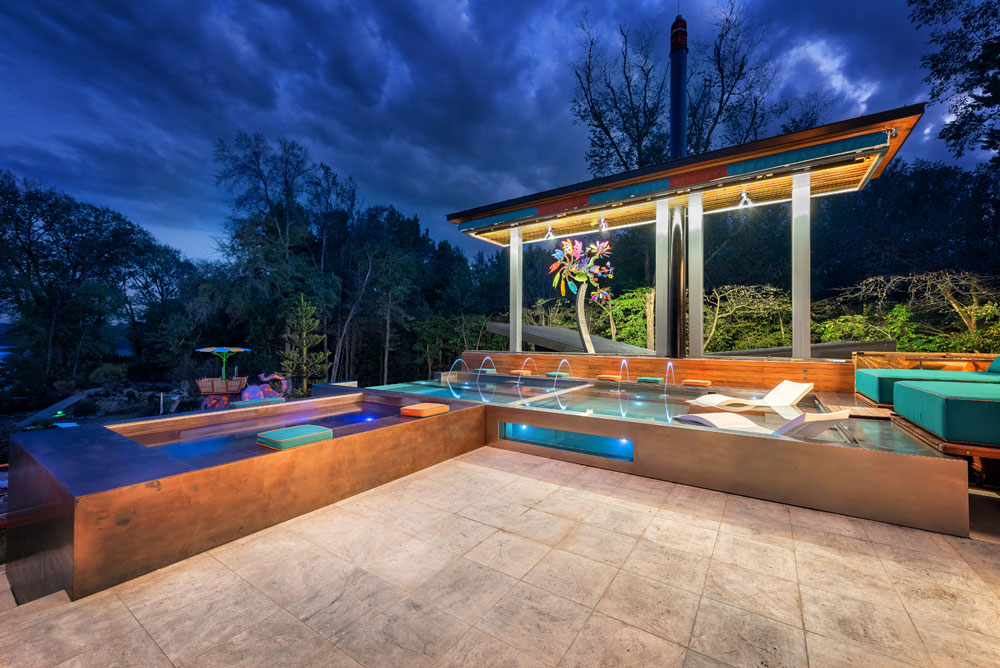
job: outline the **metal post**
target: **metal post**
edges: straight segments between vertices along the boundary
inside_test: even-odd
[[[511,228],[510,233],[509,258],[510,279],[509,284],[509,298],[510,304],[509,311],[509,336],[510,352],[517,353],[521,352],[522,346],[522,279],[523,253],[521,236],[519,228]]]
[[[791,286],[792,314],[792,357],[808,359],[811,355],[811,287],[810,276],[811,270],[810,213],[811,193],[809,172],[793,174],[792,187],[792,223],[791,227],[792,247],[791,252],[792,274]]]
[[[702,193],[691,193],[688,198],[688,251],[687,255],[688,267],[688,335],[689,356],[694,357],[702,357],[704,353],[704,242]]]
[[[686,316],[685,299],[687,283],[686,279],[687,211],[685,206],[673,206],[671,212],[669,254],[668,312],[669,324],[669,357],[684,358],[686,354]]]
[[[655,242],[655,292],[654,315],[655,319],[654,330],[655,354],[660,357],[669,357],[669,322],[668,318],[669,300],[669,266],[670,214],[669,200],[664,199],[656,201]]]

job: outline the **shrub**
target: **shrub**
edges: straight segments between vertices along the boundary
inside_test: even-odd
[[[99,366],[90,373],[89,380],[92,382],[102,386],[109,392],[116,386],[127,380],[127,366],[123,364],[104,363]]]

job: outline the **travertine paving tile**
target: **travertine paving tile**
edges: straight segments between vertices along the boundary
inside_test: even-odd
[[[415,592],[415,596],[469,624],[474,623],[494,605],[516,582],[515,578],[464,558],[460,558],[450,564],[426,582]]]
[[[457,557],[454,554],[413,537],[394,550],[375,556],[363,564],[367,570],[411,592],[420,586]]]
[[[528,478],[519,477],[489,495],[492,498],[526,506],[532,506],[540,502],[553,492],[559,489],[558,485],[550,482]]]
[[[247,578],[250,583],[278,604],[286,608],[316,591],[324,585],[351,572],[354,568],[351,564],[319,547],[310,543],[310,547],[285,558],[270,561],[266,570]]]
[[[714,530],[689,524],[658,515],[652,521],[642,536],[645,539],[668,547],[706,557],[712,556],[718,533]]]
[[[652,520],[651,513],[610,503],[600,503],[585,517],[584,522],[623,534],[640,537]]]
[[[599,498],[595,495],[564,488],[559,488],[534,505],[538,510],[576,521],[582,521],[596,506],[599,502]]]
[[[593,609],[618,571],[613,567],[563,550],[555,549],[550,552],[523,577],[524,581]]]
[[[876,545],[876,552],[890,578],[894,581],[913,579],[925,579],[945,586],[980,592],[988,588],[986,584],[964,560],[955,556],[949,557],[886,545]]]
[[[375,520],[368,520],[365,524],[342,533],[324,536],[324,540],[318,544],[346,560],[354,564],[363,566],[379,556],[396,550],[412,538],[409,534],[387,527]]]
[[[115,639],[104,641],[93,649],[78,655],[58,665],[58,668],[125,668],[129,666],[139,666],[151,668],[172,668],[173,665],[166,657],[144,629],[140,628]],[[0,665],[6,665],[2,659]]]
[[[337,642],[339,647],[367,668],[397,668],[403,666],[410,668],[421,668],[432,664],[467,631],[468,626],[457,619],[415,598],[407,597],[395,603],[357,620],[348,627]]]
[[[211,550],[209,554],[244,578],[251,579],[270,569],[274,563],[285,556],[313,548],[313,543],[294,533],[281,527],[271,527]]]
[[[804,636],[802,629],[705,598],[700,605],[691,638],[690,649],[735,666],[767,666],[771,668],[808,667]]]
[[[636,538],[628,536],[595,526],[581,523],[574,528],[556,547],[612,566],[619,567],[623,564],[637,542]]]
[[[167,613],[195,604],[207,596],[235,585],[241,581],[238,575],[208,554],[201,554],[122,584],[114,589],[122,601],[141,624],[147,625]]]
[[[364,529],[370,525],[370,520],[358,514],[344,510],[337,505],[324,508],[277,525],[318,545],[325,547],[329,543],[337,541],[339,537],[359,529]]]
[[[980,668],[1000,665],[1000,639],[957,628],[951,625],[917,619],[915,623],[935,666],[939,668]]]
[[[754,515],[732,515],[724,518],[719,527],[720,532],[789,549],[794,549],[791,524],[786,521],[778,521]]]
[[[529,508],[523,505],[504,500],[485,498],[459,511],[458,515],[498,528],[525,512]]]
[[[555,515],[550,514],[534,509],[529,509],[522,514],[506,523],[503,528],[507,532],[516,534],[550,545],[555,545],[565,537],[576,525],[574,521]]]
[[[41,621],[70,607],[79,603],[71,603],[65,591],[60,591],[38,599],[25,603],[10,611],[0,616],[0,638],[8,634]]]
[[[687,652],[683,666],[683,668],[732,668],[731,664],[726,663],[699,653],[689,649]]]
[[[840,638],[830,638],[813,633],[806,633],[806,642],[810,668],[906,668],[913,665],[869,650],[862,646]]]
[[[684,647],[599,613],[593,613],[560,664],[560,668],[643,668],[647,667],[666,668],[681,668],[685,654]]]
[[[751,517],[768,520],[775,523],[790,523],[789,507],[784,504],[748,497],[729,495],[725,506],[723,519],[738,517]]]
[[[903,603],[913,619],[942,623],[1000,638],[1000,600],[988,590],[982,590],[978,592],[947,587],[931,581],[910,579],[897,581],[896,586]]]
[[[494,533],[497,528],[457,515],[450,515],[421,533],[417,536],[424,541],[455,554],[464,554]]]
[[[456,512],[470,505],[483,498],[483,494],[477,490],[471,490],[450,485],[443,485],[425,480],[419,480],[419,485],[415,485],[405,490],[404,493],[416,500],[428,506],[451,513]]]
[[[995,590],[1000,591],[1000,543],[992,543],[961,538],[949,537],[949,542],[973,569],[977,575],[992,586]]]
[[[796,552],[796,559],[799,582],[823,590],[871,602],[882,606],[900,608],[902,604],[891,581],[882,569],[876,570],[862,567],[852,562],[839,560],[825,555],[806,552]]]
[[[306,667],[333,649],[330,643],[320,635],[286,611],[282,610],[202,654],[187,665],[193,668],[226,668],[237,665],[248,668],[268,668],[279,666],[291,668]]]
[[[687,591],[655,582],[621,570],[608,589],[595,610],[679,644],[687,644],[698,607],[699,597]]]
[[[399,508],[389,513],[380,515],[376,518],[387,526],[411,535],[415,535],[449,516],[450,512],[437,509],[425,504],[406,499],[405,503]]]
[[[746,539],[720,532],[713,556],[713,560],[732,564],[791,581],[796,581],[795,561],[794,552],[790,549]]]
[[[435,664],[433,668],[542,668],[544,664],[477,629],[472,628]]]
[[[834,639],[842,639],[860,644],[871,651],[912,662],[922,666],[928,664],[928,658],[908,614],[903,610],[885,607],[812,588],[805,585],[800,585],[805,629]]]
[[[202,597],[196,601],[158,617],[151,623],[143,624],[149,634],[170,660],[176,665],[187,663],[205,651],[250,627],[280,610],[279,606],[246,582],[242,581],[231,587]]]
[[[791,581],[771,576],[760,572],[721,562],[713,561],[709,569],[702,593],[705,597],[797,627],[803,626],[798,584]]]
[[[657,516],[703,528],[717,530],[721,522],[722,510],[716,510],[678,501],[669,496],[657,512]]]
[[[345,576],[336,579],[328,583],[312,594],[291,606],[288,610],[297,618],[316,630],[326,638],[336,643],[341,639],[349,626],[359,619],[367,618],[376,612],[407,597],[405,591],[358,567]]]
[[[0,664],[12,666],[52,666],[140,628],[139,624],[113,592],[103,592],[60,608],[55,613],[0,637]]]
[[[588,608],[525,583],[519,583],[475,625],[480,629],[550,666],[557,664],[590,615]]]
[[[709,567],[709,558],[673,549],[641,538],[623,565],[622,569],[662,583],[671,585],[696,594],[701,593]]]
[[[0,614],[16,606],[16,601],[13,596],[12,592],[8,589],[0,589]]]
[[[541,543],[516,535],[501,531],[492,535],[467,553],[464,557],[480,564],[517,578],[523,577],[551,548]]]
[[[874,545],[866,539],[859,539],[841,534],[825,532],[810,528],[793,525],[792,529],[795,548],[796,552],[804,551],[818,554],[851,562],[859,566],[873,570],[877,570],[883,566],[875,552]]]
[[[843,535],[867,541],[867,535],[861,520],[852,517],[799,507],[789,507],[791,525],[803,527],[825,532]]]
[[[943,535],[911,528],[894,525],[868,520],[860,520],[869,538],[873,542],[950,557],[956,556],[957,552],[951,546]]]

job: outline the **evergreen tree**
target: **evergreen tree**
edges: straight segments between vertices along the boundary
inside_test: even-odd
[[[280,353],[283,372],[292,378],[293,386],[296,378],[302,381],[298,388],[293,390],[293,396],[309,396],[309,379],[324,378],[329,368],[328,352],[310,352],[310,349],[319,345],[325,340],[325,335],[315,333],[321,324],[316,316],[317,309],[300,294],[300,299],[289,317],[284,338],[289,347]]]

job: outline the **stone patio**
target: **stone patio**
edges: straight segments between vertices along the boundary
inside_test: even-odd
[[[62,592],[15,608],[5,577],[0,579],[0,666],[184,666],[436,667],[640,666],[702,668],[722,666],[1000,666],[1000,543],[955,538],[621,474],[490,448],[482,449],[73,603]]]

